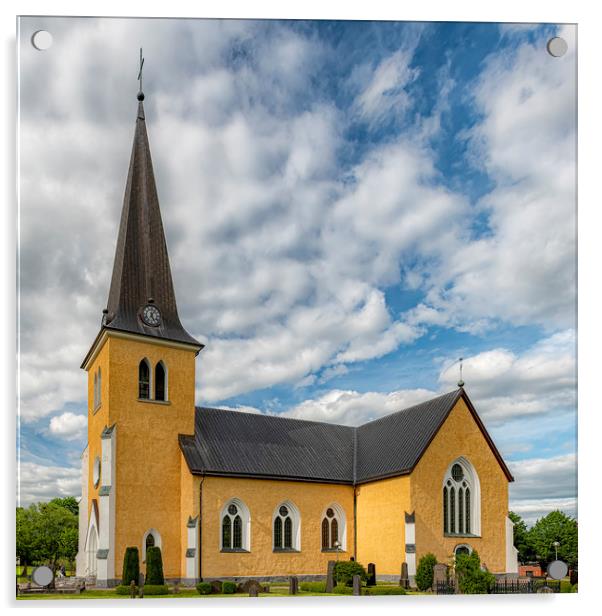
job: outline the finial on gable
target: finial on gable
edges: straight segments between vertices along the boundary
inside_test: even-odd
[[[465,384],[462,378],[463,364],[463,358],[461,357],[460,356],[459,361],[460,378],[458,382],[458,384],[457,382],[458,387],[463,388],[464,384]]]
[[[142,73],[144,61],[143,52],[141,47],[140,49],[139,72],[137,78],[139,82],[139,91],[137,95],[138,101],[142,102],[145,97],[142,88]]]

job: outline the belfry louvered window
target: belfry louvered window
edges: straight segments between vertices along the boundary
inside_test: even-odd
[[[155,400],[160,401],[167,401],[167,376],[165,366],[161,360],[155,367]]]
[[[480,524],[480,504],[479,500],[480,496],[478,478],[475,470],[465,458],[462,458],[452,464],[445,476],[442,491],[443,499],[443,530],[444,534],[467,535],[479,534]]]

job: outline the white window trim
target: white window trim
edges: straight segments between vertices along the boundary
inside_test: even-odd
[[[96,555],[99,544],[99,534],[95,516],[93,511],[90,516],[84,551],[86,556],[86,575],[92,576],[97,574]],[[92,533],[94,533],[96,541],[94,553],[91,552],[91,541]]]
[[[345,511],[338,503],[334,502],[327,505],[323,510],[320,520],[320,531],[319,535],[320,543],[320,549],[322,549],[322,533],[321,531],[323,519],[326,517],[326,513],[329,508],[333,509],[338,525],[340,547],[340,551],[347,551],[347,528]]]
[[[447,487],[449,499],[450,487],[446,485],[449,478],[453,481],[457,500],[457,486],[454,481],[451,474],[451,469],[455,464],[459,464],[462,468],[468,485],[470,489],[471,511],[471,527],[469,535],[479,537],[481,536],[481,494],[479,477],[473,465],[469,462],[467,458],[461,456],[450,463],[444,476],[441,488],[441,494],[443,494],[443,488]],[[456,501],[454,515],[455,529],[459,529],[459,508]],[[462,535],[467,533],[450,532],[451,527],[448,523],[448,528],[447,535]],[[451,507],[448,502],[448,515],[450,515]],[[464,510],[464,519],[466,519],[466,513]]]
[[[301,551],[301,519],[300,512],[296,505],[291,500],[287,500],[279,503],[274,510],[272,517],[272,524],[271,528],[272,536],[272,551],[285,551],[289,549]],[[288,508],[290,517],[292,522],[292,544],[291,548],[283,548],[275,546],[274,535],[274,527],[276,518],[280,517],[283,520],[282,528],[283,538],[284,540],[284,518],[280,516],[279,509],[283,506]]]
[[[148,536],[152,535],[154,539],[154,547],[159,547],[162,551],[162,546],[161,535],[156,529],[152,528],[147,530],[143,536],[142,541],[142,547],[141,551],[142,559],[142,563],[146,562],[146,541]]]
[[[223,546],[222,525],[223,517],[227,514],[233,520],[234,516],[228,513],[228,508],[232,503],[238,508],[238,515],[240,515],[242,522],[242,550],[250,552],[251,550],[251,518],[249,509],[243,501],[238,498],[230,498],[220,510],[218,527],[220,551],[233,549],[229,546]]]

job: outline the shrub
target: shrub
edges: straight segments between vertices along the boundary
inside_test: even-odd
[[[146,559],[147,567],[146,582],[145,586],[164,585],[164,579],[162,562],[161,549],[156,546],[147,548]]]
[[[199,594],[204,595],[206,595],[211,594],[212,590],[212,584],[208,582],[201,582],[197,584],[196,583],[196,588]]]
[[[417,586],[420,591],[425,591],[433,587],[434,566],[437,564],[437,559],[435,555],[431,553],[428,553],[420,558],[415,576],[415,581]]]
[[[164,595],[169,594],[169,590],[167,584],[144,584],[144,596],[157,595]]]
[[[481,570],[480,565],[480,558],[474,550],[471,554],[460,554],[456,555],[455,568],[458,579],[458,585],[461,592],[465,594],[487,594],[495,582],[495,576],[487,571]]]
[[[325,592],[326,582],[301,582],[299,586],[301,591],[310,592]]]
[[[128,585],[119,585],[115,588],[116,594],[126,596],[130,596],[131,590],[130,586]],[[135,589],[136,591],[136,596],[138,593],[138,588],[136,585]]]
[[[396,586],[374,586],[368,587],[364,590],[364,595],[403,595],[407,594],[404,588]]]
[[[367,575],[366,571],[362,565],[355,561],[340,561],[335,564],[334,571],[334,578],[338,584],[342,584],[346,586],[352,586],[353,582],[353,575],[359,575],[362,582],[367,581]]]
[[[139,553],[137,547],[127,547],[124,555],[122,575],[122,584],[129,586],[132,580],[138,585],[140,572],[139,565]]]
[[[560,592],[563,593],[568,593],[572,592],[572,584],[567,580],[561,580],[560,583]]]
[[[354,592],[353,591],[352,587],[340,584],[336,584],[338,585],[333,588],[333,593],[338,594],[350,595]]]
[[[572,587],[571,589],[571,593],[578,593],[578,585],[576,582]]]
[[[222,593],[225,594],[233,594],[236,592],[237,584],[233,582],[225,581],[224,581],[222,585]]]

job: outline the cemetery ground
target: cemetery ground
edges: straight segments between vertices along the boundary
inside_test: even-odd
[[[87,589],[80,594],[58,594],[44,593],[32,595],[18,595],[17,600],[45,600],[116,599],[131,600],[129,596],[118,595],[115,589]],[[145,596],[143,600],[152,599],[208,599],[231,598],[249,598],[248,593],[238,592],[231,594],[218,594],[200,595],[195,588],[185,587],[180,587],[178,592],[174,593],[174,587],[169,585],[169,595]],[[275,582],[266,584],[270,589],[269,593],[259,592],[258,597],[299,597],[352,596],[351,592],[343,594],[299,590],[296,595],[289,595],[289,582]],[[392,582],[377,581],[377,588],[399,588],[398,583]],[[406,595],[414,595],[433,594],[413,590],[407,590]]]

